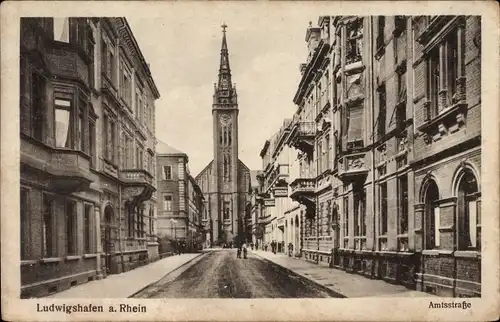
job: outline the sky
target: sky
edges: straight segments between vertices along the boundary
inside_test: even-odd
[[[299,65],[306,60],[307,52],[305,33],[310,21],[317,25],[318,14],[296,10],[292,6],[272,11],[254,10],[252,15],[242,6],[224,6],[216,4],[197,10],[189,10],[185,7],[171,5],[170,10],[143,18],[135,16],[127,19],[150,69],[161,96],[156,102],[156,138],[189,155],[189,167],[192,174],[196,175],[213,159],[212,126],[212,105],[213,83],[217,82],[222,34],[221,24],[227,23],[227,38],[232,81],[236,83],[239,107],[239,158],[252,170],[262,169],[262,162],[259,154],[266,140],[279,130],[285,118],[291,118],[296,109],[293,100],[300,78]]]

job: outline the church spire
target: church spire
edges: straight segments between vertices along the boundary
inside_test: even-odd
[[[227,25],[224,23],[221,25],[223,34],[222,41],[220,57],[219,77],[218,84],[219,89],[223,88],[231,88],[232,84],[231,83],[231,73],[229,63],[227,44],[226,35],[226,31]]]

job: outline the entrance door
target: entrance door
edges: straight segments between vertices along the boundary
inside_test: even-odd
[[[105,219],[104,224],[104,228],[100,230],[103,231],[102,242],[104,257],[104,268],[107,274],[111,274],[112,252],[114,248],[112,234],[113,212],[112,207],[108,205],[105,209],[104,215]]]
[[[340,265],[340,259],[338,255],[338,251],[340,244],[340,231],[339,218],[337,209],[336,205],[334,205],[333,210],[333,223],[334,243],[334,247],[333,264],[336,265]]]

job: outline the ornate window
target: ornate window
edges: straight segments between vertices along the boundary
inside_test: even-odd
[[[72,201],[67,201],[66,206],[66,251],[68,255],[75,255],[77,251],[77,238],[76,240],[77,234],[77,223],[76,202]]]
[[[479,194],[477,181],[471,170],[466,169],[462,175],[458,186],[457,203],[457,208],[458,214],[457,218],[458,222],[458,234],[459,238],[458,243],[458,248],[462,250],[475,250],[480,249],[480,239],[479,210],[480,206],[479,199]]]
[[[439,230],[440,226],[440,218],[439,205],[437,201],[439,200],[439,191],[437,186],[435,182],[431,181],[428,185],[426,189],[425,196],[425,249],[431,249],[438,248],[440,244],[440,234]]]
[[[172,211],[172,195],[168,194],[164,195],[164,206],[163,210],[168,211]]]
[[[398,200],[399,206],[398,208],[399,212],[398,223],[398,234],[404,234],[408,233],[408,178],[407,174],[406,174],[398,178],[398,195],[399,193]]]
[[[346,65],[357,62],[362,60],[362,54],[363,32],[363,18],[357,19],[348,23],[346,29],[346,37],[347,35],[346,44],[346,49],[345,53],[346,57]]]
[[[384,84],[379,88],[378,92],[379,104],[379,108],[377,122],[377,132],[378,138],[379,140],[383,138],[385,136],[386,132],[387,107],[386,104],[386,85]]]
[[[379,184],[380,211],[380,230],[379,234],[382,236],[386,236],[388,229],[388,214],[387,193],[387,184],[386,182]]]
[[[44,194],[43,197],[42,227],[42,257],[47,258],[54,257],[56,253],[56,244],[54,238],[55,237],[54,230],[54,201],[51,195]]]
[[[84,244],[84,254],[88,254],[92,253],[92,244],[93,246],[92,237],[92,205],[88,204],[86,204],[84,208],[84,240],[83,238]]]

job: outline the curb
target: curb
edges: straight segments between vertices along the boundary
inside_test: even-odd
[[[189,264],[190,263],[201,256],[210,253],[208,252],[203,252],[201,253],[179,266],[173,269],[167,273],[159,279],[150,283],[143,287],[139,290],[133,293],[132,295],[128,296],[127,297],[127,298],[131,298],[135,296],[143,291],[149,287],[157,283],[164,278],[174,272]]]
[[[328,293],[338,298],[346,298],[348,297],[338,292],[333,290],[327,286],[323,285],[307,276],[304,275],[290,269],[267,258],[260,255],[256,253],[252,252],[252,253],[260,258],[264,259],[264,260],[277,266],[286,271],[290,274],[296,275],[300,277],[311,285],[313,285],[322,289]]]

